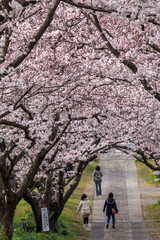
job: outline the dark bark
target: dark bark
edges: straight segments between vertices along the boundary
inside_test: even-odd
[[[27,193],[24,197],[24,199],[31,207],[34,214],[34,216],[36,223],[36,232],[41,232],[42,230],[41,212],[41,208],[42,206],[40,202],[39,200],[38,202],[37,195],[35,192],[32,192],[32,195],[31,193]]]
[[[9,240],[12,239],[13,233],[13,220],[16,206],[18,202],[16,200],[14,194],[12,194],[9,190],[7,195],[6,192],[5,194],[3,179],[1,173],[0,175],[0,223],[6,230],[6,236],[7,236]]]
[[[136,159],[141,162],[145,164],[146,166],[155,171],[158,170],[160,170],[160,166],[158,165],[155,166],[155,165],[149,162],[150,159],[154,160],[155,164],[157,159],[154,158],[154,155],[150,154],[152,155],[146,155],[145,152],[141,151],[143,150],[138,150],[137,152],[138,156],[135,156]]]
[[[10,195],[8,199],[6,195],[3,195],[2,201],[0,201],[0,223],[6,230],[6,235],[8,238],[8,240],[11,240],[13,235],[14,228],[13,227],[13,220],[15,212],[16,207],[18,203],[18,200],[13,196],[15,195]]]
[[[46,207],[47,207],[48,211],[49,219],[50,231],[52,232],[56,232],[58,229],[58,219],[62,211],[60,211],[60,204],[55,201],[51,203],[53,204],[48,204],[48,202],[44,203],[44,200],[43,203],[41,199],[39,199],[37,200],[36,196],[32,194],[30,195],[29,193],[25,195],[24,200],[29,203],[33,211],[35,220],[36,222],[36,232],[41,232],[42,230],[42,225],[41,212],[41,208]],[[48,201],[50,201],[50,195],[48,195]]]
[[[3,192],[1,191],[4,191],[0,189],[0,224],[2,224],[2,221],[5,215],[5,196]],[[1,188],[1,183],[0,186]]]
[[[3,226],[5,227],[6,231],[6,236],[7,236],[9,240],[12,239],[14,229],[13,226],[13,220],[15,212],[16,206],[17,204],[13,201],[9,201],[6,207],[5,212],[4,222]]]

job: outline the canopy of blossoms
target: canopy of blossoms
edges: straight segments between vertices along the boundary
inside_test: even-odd
[[[0,97],[1,101],[0,110],[0,136],[5,145],[6,153],[2,152],[2,161],[10,167],[10,173],[14,170],[19,178],[23,179],[33,166],[34,161],[42,149],[46,150],[44,159],[41,165],[41,173],[44,177],[43,170],[63,168],[69,163],[75,163],[80,160],[84,161],[93,153],[99,153],[103,150],[113,147],[118,143],[125,142],[133,142],[136,149],[140,149],[149,154],[153,153],[156,157],[159,156],[159,133],[160,125],[159,120],[160,116],[159,107],[160,103],[159,58],[160,49],[159,45],[159,1],[100,1],[96,0],[84,1],[57,0],[31,1],[19,0],[11,1],[1,2],[0,51],[1,68],[0,73]]]

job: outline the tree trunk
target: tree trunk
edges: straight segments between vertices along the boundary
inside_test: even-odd
[[[16,206],[17,205],[14,201],[10,202],[12,201],[8,202],[6,205],[2,205],[1,203],[0,210],[2,210],[2,212],[0,212],[0,222],[5,229],[6,231],[6,235],[8,238],[8,240],[11,240],[13,236],[13,232],[14,230],[13,226],[13,222]]]
[[[5,213],[5,201],[4,203],[5,199],[5,196],[4,191],[3,184],[1,176],[1,173],[0,175],[0,224],[2,224],[2,221],[4,217]]]
[[[49,217],[49,221],[50,231],[53,232],[57,232],[58,230],[58,221],[59,217],[61,214],[63,210],[64,206],[65,205],[61,202],[62,203],[58,202],[53,202],[52,205],[51,204],[48,208]]]
[[[3,222],[1,221],[3,221],[5,214],[5,208],[2,197],[0,200],[0,223],[2,226]]]
[[[13,221],[16,207],[14,203],[11,204],[10,202],[10,206],[7,206],[5,216],[5,221],[4,226],[6,229],[6,236],[7,236],[9,240],[11,240],[13,235],[14,230],[13,225]]]
[[[5,228],[6,232],[6,236],[7,236],[9,240],[12,239],[14,227],[13,229],[13,220],[15,212],[16,207],[18,202],[16,200],[12,194],[10,196],[10,200],[8,199],[7,201],[7,198],[5,194],[3,183],[1,176],[1,173],[0,176],[0,224]]]
[[[47,207],[48,211],[48,215],[49,221],[50,231],[53,232],[57,232],[58,228],[58,219],[61,213],[62,213],[63,207],[60,207],[58,203],[57,202],[53,202],[52,205],[47,205],[49,206],[43,205],[42,206],[41,201],[37,202],[33,200],[32,202],[30,201],[26,201],[31,205],[34,215],[34,216],[36,223],[36,232],[41,232],[42,230],[42,225],[41,212],[41,208],[43,207]]]
[[[37,203],[36,206],[33,202],[31,206],[34,214],[34,216],[36,223],[36,232],[41,232],[42,231],[42,227],[41,212],[41,205],[40,207]]]
[[[31,207],[34,214],[34,216],[36,223],[36,232],[40,232],[42,231],[42,227],[41,212],[41,202],[40,198],[38,201],[37,194],[34,192],[33,191],[31,195],[29,192],[24,196],[24,200],[29,204],[30,204]]]
[[[50,228],[50,232],[57,232],[58,228],[58,219],[62,211],[58,211],[58,215],[57,212],[57,211],[55,207],[56,205],[57,207],[57,203],[53,203],[53,204],[52,208],[45,206],[47,205],[43,206],[40,204],[33,207],[32,208],[34,215],[36,223],[36,230],[37,232],[41,232],[42,230],[42,226],[41,211],[41,207],[47,207],[48,212],[49,224]]]
[[[41,213],[41,209],[39,208],[37,208],[35,212],[34,210],[34,214],[36,223],[36,232],[41,232],[42,230],[42,224]]]
[[[48,199],[47,203],[49,204],[44,204],[41,199],[37,200],[36,195],[36,193],[34,197],[34,194],[27,193],[24,198],[25,201],[29,203],[33,211],[35,220],[36,222],[36,230],[37,232],[41,232],[42,230],[42,225],[41,212],[41,208],[43,207],[47,207],[48,211],[49,223],[51,233],[52,232],[57,232],[58,228],[58,219],[63,210],[64,204],[61,204],[61,205],[55,201],[54,202],[50,201],[50,195],[49,197],[48,195]],[[50,205],[49,203],[50,202]]]

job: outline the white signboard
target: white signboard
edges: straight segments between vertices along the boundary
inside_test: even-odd
[[[45,232],[49,231],[49,225],[48,216],[48,212],[47,208],[41,208],[41,212],[42,222],[42,230]]]

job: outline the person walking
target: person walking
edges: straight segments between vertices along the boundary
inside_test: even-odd
[[[78,214],[81,210],[81,214],[83,218],[83,224],[84,222],[83,226],[86,227],[88,226],[89,218],[90,214],[92,210],[91,204],[89,199],[88,198],[86,194],[82,194],[81,199],[81,200],[78,207],[77,212]]]
[[[104,213],[106,208],[106,214],[107,218],[106,223],[106,228],[108,229],[111,216],[112,216],[112,228],[115,228],[115,214],[118,213],[118,210],[116,202],[113,197],[113,193],[111,192],[110,192],[107,199],[105,201],[103,209],[103,211]]]
[[[97,166],[95,172],[94,170],[94,174],[92,175],[94,175],[94,179],[96,188],[96,194],[97,196],[103,194],[101,192],[101,188],[102,176],[103,176],[101,171],[100,166]]]

